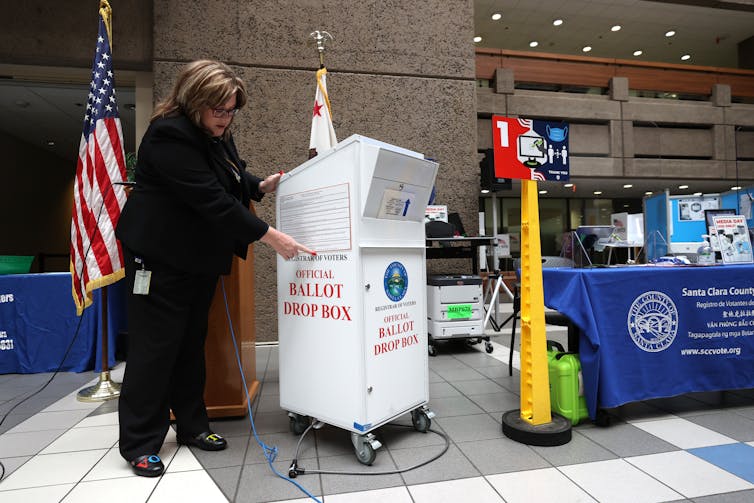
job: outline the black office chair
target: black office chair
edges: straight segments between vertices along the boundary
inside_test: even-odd
[[[545,312],[545,323],[550,325],[563,326],[567,327],[568,347],[569,352],[578,352],[578,343],[579,329],[567,316],[559,312]],[[512,322],[509,357],[509,375],[512,376],[512,362],[514,350],[516,330],[516,322],[520,317],[520,308],[521,304],[520,295],[520,282],[514,286],[513,312],[502,325],[512,320]],[[574,261],[566,257],[552,256],[542,256],[542,268],[567,267],[574,267]],[[513,260],[513,266],[517,276],[519,276],[520,263],[520,259]]]

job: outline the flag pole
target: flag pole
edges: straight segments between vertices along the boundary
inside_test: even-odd
[[[101,330],[101,355],[102,361],[101,366],[101,370],[98,383],[80,390],[77,395],[77,400],[83,402],[98,402],[118,398],[120,394],[121,384],[113,382],[110,377],[109,360],[108,307],[107,284],[101,288],[102,317]],[[110,43],[111,53],[113,44],[112,39],[112,10],[109,4],[108,0],[101,0],[99,12],[105,25]]]

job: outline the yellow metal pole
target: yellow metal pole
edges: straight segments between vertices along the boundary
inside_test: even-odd
[[[521,419],[533,425],[539,425],[551,422],[548,363],[547,364],[543,289],[537,183],[535,180],[522,180],[521,199],[521,350],[520,403]]]

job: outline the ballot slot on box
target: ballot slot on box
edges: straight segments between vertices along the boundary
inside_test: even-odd
[[[302,254],[291,260],[277,259],[280,406],[290,414],[293,428],[305,416],[350,431],[358,455],[371,430],[410,411],[422,421],[429,419],[428,392],[425,241],[424,214],[437,171],[437,164],[416,153],[356,134],[284,175],[277,190],[276,207],[278,228],[317,252],[315,256]]]

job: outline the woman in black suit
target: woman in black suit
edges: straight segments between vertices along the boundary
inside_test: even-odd
[[[127,363],[119,401],[120,452],[139,476],[160,476],[165,468],[158,455],[168,429],[170,409],[175,414],[178,442],[209,451],[227,448],[226,440],[210,430],[203,397],[205,378],[204,346],[210,305],[219,275],[229,273],[233,254],[246,258],[247,245],[258,240],[271,246],[285,259],[312,251],[265,223],[249,210],[249,203],[276,189],[281,176],[280,172],[261,180],[247,172],[245,162],[240,159],[229,129],[235,115],[248,102],[244,82],[225,64],[204,59],[187,65],[180,74],[168,99],[158,105],[139,148],[135,186],[123,210],[115,233],[124,248],[129,295],[128,302],[129,344]]]

